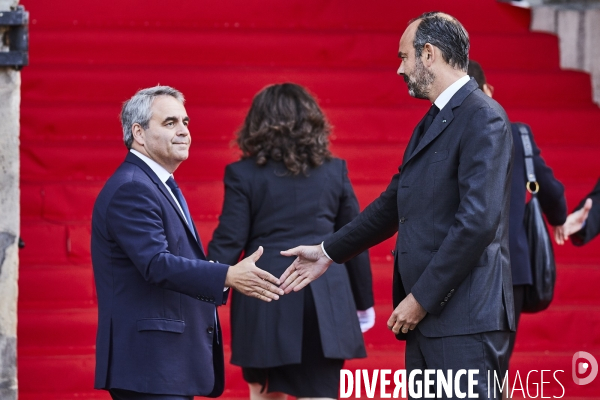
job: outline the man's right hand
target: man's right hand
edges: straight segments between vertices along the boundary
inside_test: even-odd
[[[272,300],[278,300],[280,295],[284,295],[284,291],[278,287],[280,283],[279,279],[267,272],[257,267],[255,263],[261,256],[263,252],[262,246],[259,246],[258,250],[254,253],[228,269],[225,281],[225,286],[233,288],[243,294],[252,297],[268,302]]]
[[[299,246],[279,253],[284,256],[297,256],[293,263],[286,270],[280,278],[282,282],[281,288],[287,293],[300,290],[319,277],[325,272],[332,262],[324,253],[320,245],[312,246]]]

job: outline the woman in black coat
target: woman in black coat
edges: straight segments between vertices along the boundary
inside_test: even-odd
[[[280,251],[301,243],[317,243],[353,219],[359,212],[358,203],[348,177],[345,161],[332,157],[328,149],[329,126],[315,100],[300,86],[287,83],[269,86],[256,95],[243,126],[237,135],[237,143],[243,153],[242,159],[227,166],[224,179],[225,195],[222,213],[208,250],[209,258],[216,261],[233,264],[244,254],[250,254],[259,246],[264,246],[264,253],[256,265],[279,277],[291,263],[290,259],[280,255]],[[250,385],[251,399],[270,398],[285,398],[286,394],[301,398],[310,397],[337,398],[340,372],[344,360],[366,356],[357,310],[373,309],[372,279],[369,258],[366,251],[344,265],[329,268],[323,279],[313,282],[305,290],[283,296],[277,301],[268,303],[233,292],[231,305],[232,363],[242,367],[244,378]]]
[[[541,152],[534,140],[530,127],[521,123],[511,123],[514,151],[511,190],[511,199],[509,229],[509,247],[513,285],[515,314],[517,327],[523,306],[525,289],[527,285],[533,285],[532,270],[524,220],[527,193],[526,188],[527,183],[524,150],[519,127],[523,127],[527,130],[527,134],[532,147],[534,172],[539,186],[538,199],[543,212],[550,225],[557,227],[563,225],[567,217],[566,200],[564,194],[564,186],[555,178],[551,168],[547,165],[541,156]],[[469,60],[468,74],[475,78],[481,90],[491,98],[493,94],[493,87],[487,83],[484,72],[477,61]],[[516,332],[512,332],[509,343],[508,358],[512,355],[516,338]]]

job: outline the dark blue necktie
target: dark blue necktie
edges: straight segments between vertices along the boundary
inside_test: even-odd
[[[169,177],[166,183],[169,187],[177,200],[182,210],[187,221],[187,223],[195,238],[197,239],[189,210],[187,204],[183,195],[180,189],[175,181],[173,177]]]
[[[431,125],[433,121],[439,112],[440,111],[438,107],[434,104],[433,103],[426,115],[426,116],[420,132],[419,140],[423,137]]]

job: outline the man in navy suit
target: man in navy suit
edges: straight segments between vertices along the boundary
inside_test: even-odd
[[[420,383],[410,389],[424,388],[429,379],[422,379],[424,369],[456,374],[461,370],[477,370],[470,388],[464,375],[445,398],[455,398],[473,391],[480,398],[500,398],[499,391],[488,393],[487,372],[503,377],[510,332],[515,328],[509,252],[508,232],[512,162],[512,138],[509,121],[501,106],[482,92],[475,81],[467,76],[469,38],[464,28],[454,17],[431,11],[411,21],[400,40],[399,55],[401,62],[398,72],[406,82],[411,96],[428,100],[432,107],[415,129],[402,158],[398,174],[394,175],[387,189],[356,218],[316,246],[301,246],[281,253],[297,257],[281,278],[284,291],[298,290],[321,275],[334,261],[340,263],[397,233],[393,277],[394,310],[386,323],[399,339],[406,339],[406,373],[421,372]],[[417,394],[409,393],[410,398],[423,398]]]
[[[284,293],[277,287],[279,280],[254,265],[262,253],[261,247],[253,254],[233,266],[207,261],[186,202],[172,174],[188,156],[191,139],[183,95],[171,87],[158,86],[140,91],[124,104],[121,116],[125,144],[129,150],[125,160],[105,185],[98,197],[93,209],[91,251],[98,301],[98,330],[97,335],[95,388],[109,390],[113,399],[159,400],[192,399],[194,395],[217,397],[224,391],[224,369],[221,334],[216,307],[226,302],[229,287],[265,301],[275,300]]]

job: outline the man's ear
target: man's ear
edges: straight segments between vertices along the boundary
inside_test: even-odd
[[[136,143],[142,146],[144,145],[145,140],[144,135],[144,131],[140,124],[138,123],[134,123],[131,128],[133,139]]]
[[[429,43],[425,43],[424,47],[422,52],[423,64],[429,67],[432,65],[435,60],[435,55],[436,57],[434,46]]]

